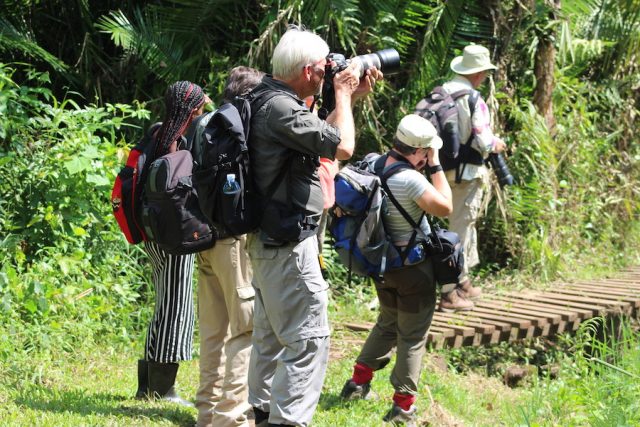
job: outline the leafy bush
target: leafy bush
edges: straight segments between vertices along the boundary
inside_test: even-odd
[[[47,88],[48,75],[26,68],[27,84],[18,86],[12,79],[15,68],[0,63],[0,133],[4,140],[0,148],[0,262],[0,323],[7,326],[8,337],[0,347],[6,355],[15,345],[31,349],[41,346],[64,345],[71,346],[79,336],[88,337],[95,333],[110,332],[126,337],[126,329],[136,325],[130,314],[138,310],[137,300],[146,276],[141,269],[141,249],[128,245],[118,231],[111,213],[109,195],[114,178],[126,154],[125,132],[132,130],[132,123],[147,119],[150,115],[143,107],[120,104],[81,108],[71,100],[57,101]]]
[[[502,196],[493,201],[482,225],[482,254],[486,257],[484,262],[506,264],[548,280],[556,278],[559,273],[574,269],[577,260],[587,263],[600,263],[606,253],[623,253],[635,244],[631,231],[635,229],[640,211],[640,194],[636,184],[640,178],[640,153],[636,144],[620,149],[620,133],[612,132],[612,127],[626,128],[624,122],[615,122],[614,115],[622,119],[625,105],[614,98],[592,95],[604,89],[572,77],[558,76],[555,103],[557,125],[553,134],[549,131],[531,103],[526,100],[519,102],[505,99],[505,111],[509,117],[510,130],[507,138],[512,149],[508,162],[517,184],[497,194]],[[614,109],[609,120],[602,119],[606,108]]]

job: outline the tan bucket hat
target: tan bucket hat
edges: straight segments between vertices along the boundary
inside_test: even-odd
[[[402,118],[397,128],[395,136],[399,141],[413,148],[429,148],[440,149],[443,144],[443,140],[439,137],[435,128],[430,121],[416,114],[409,114]]]
[[[467,75],[487,70],[494,70],[498,68],[491,63],[489,50],[481,45],[471,44],[464,48],[462,56],[455,57],[451,62],[450,67],[456,74]]]

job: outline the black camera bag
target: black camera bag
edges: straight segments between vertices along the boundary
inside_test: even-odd
[[[435,227],[430,236],[430,241],[426,251],[431,258],[434,268],[434,274],[439,285],[443,286],[449,284],[459,284],[459,279],[463,276],[464,266],[464,257],[462,245],[458,234],[452,231],[434,226]]]

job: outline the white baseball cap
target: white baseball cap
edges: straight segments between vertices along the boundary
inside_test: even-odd
[[[464,48],[462,56],[455,57],[450,63],[450,67],[455,73],[463,75],[468,75],[487,70],[494,70],[498,68],[491,63],[489,50],[481,45],[471,44]]]
[[[430,121],[416,114],[409,114],[402,118],[397,128],[395,136],[399,141],[413,148],[429,148],[440,149],[443,144],[443,140],[439,137],[435,128]]]

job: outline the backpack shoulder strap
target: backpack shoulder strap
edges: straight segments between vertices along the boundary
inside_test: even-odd
[[[203,143],[203,139],[202,132],[216,112],[216,111],[204,113],[196,118],[190,125],[185,135],[187,142],[187,148],[191,153],[193,157],[195,165],[201,165],[202,161]]]
[[[450,94],[451,98],[455,101],[456,101],[461,97],[466,95],[470,95],[472,92],[476,92],[474,90],[466,89],[462,89],[460,90],[459,90]]]
[[[425,217],[425,213],[423,212],[418,222],[414,221],[412,217],[408,213],[400,204],[390,190],[387,181],[393,175],[403,170],[409,169],[413,169],[405,158],[404,161],[401,160],[388,167],[381,177],[381,181],[385,194],[398,210],[404,218],[413,228],[413,232],[404,251],[397,249],[400,255],[401,263],[404,264],[406,257],[410,250],[415,244],[418,233],[425,235],[418,223],[421,222],[423,217]]]
[[[480,92],[476,90],[471,90],[469,93],[468,103],[471,114],[475,111],[475,108],[479,99],[480,99]]]
[[[387,181],[390,177],[403,170],[410,169],[414,169],[405,158],[398,154],[392,151],[391,151],[386,155],[380,157],[386,159],[388,155],[399,161],[384,169],[382,174],[375,173],[380,177],[385,194],[411,226],[414,228],[414,233],[410,241],[410,245],[414,242],[417,233],[422,231],[417,223],[400,204],[391,192],[388,186]],[[381,165],[385,165],[383,161]],[[419,221],[422,219],[423,213]]]

